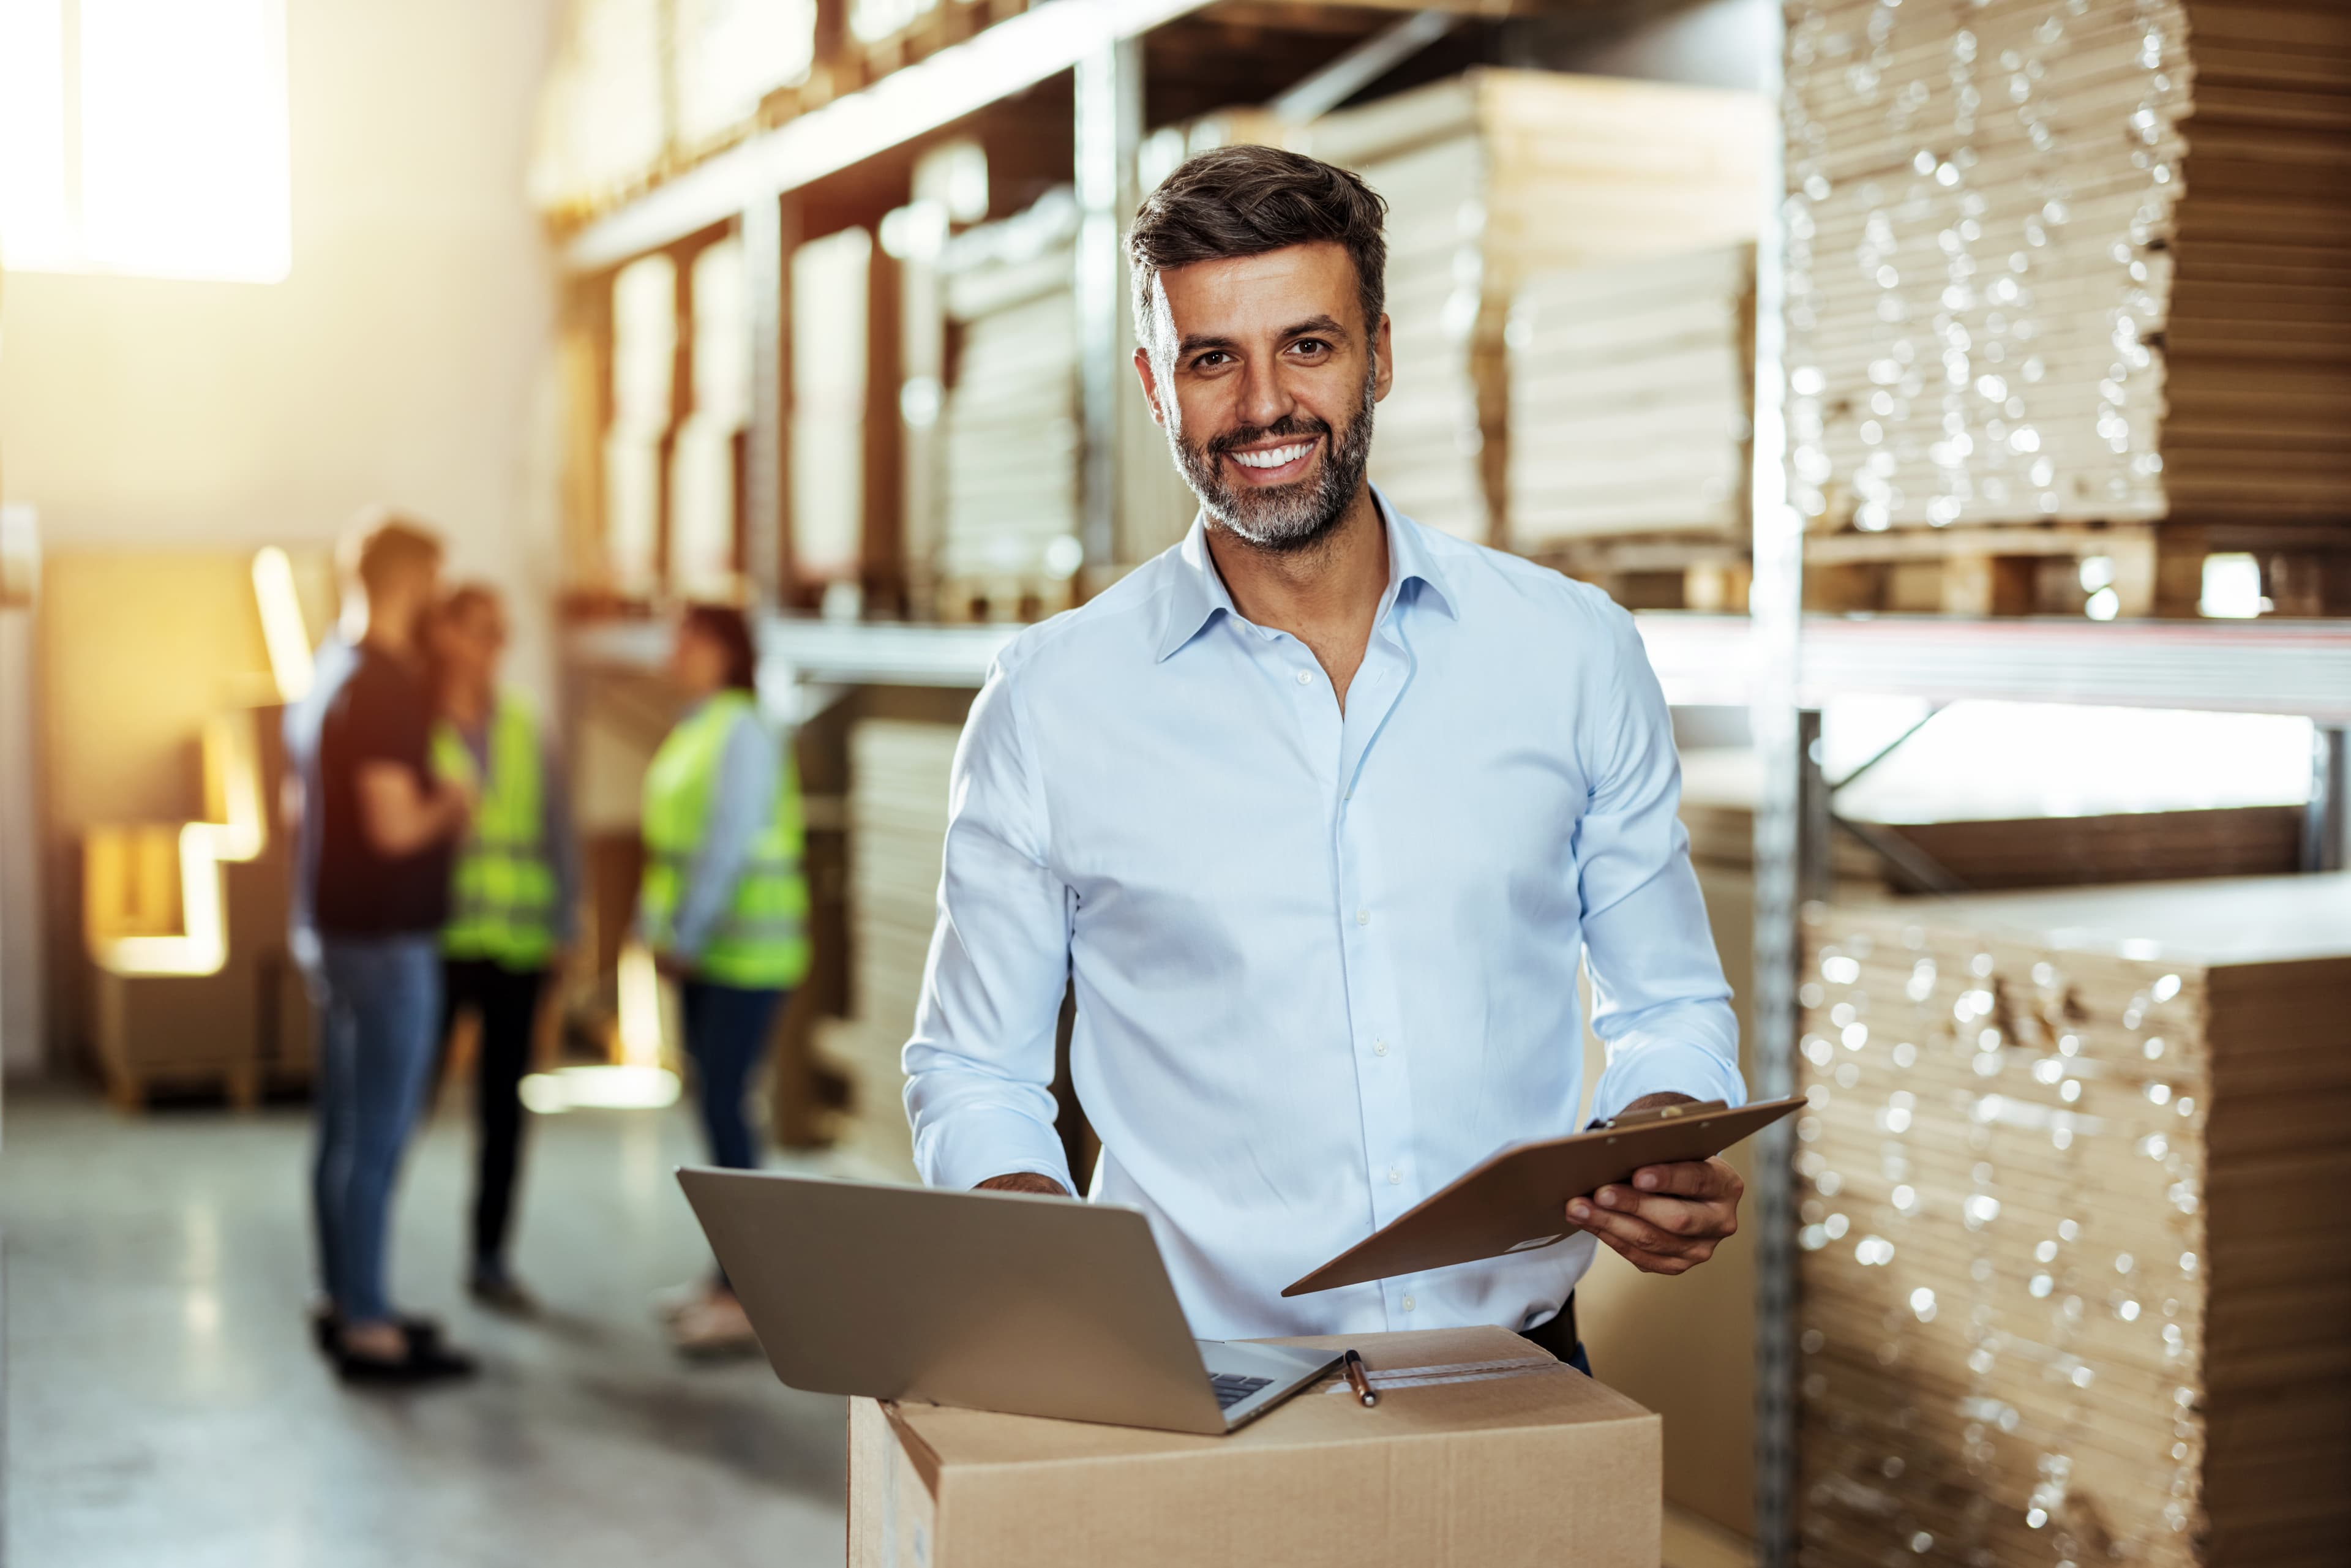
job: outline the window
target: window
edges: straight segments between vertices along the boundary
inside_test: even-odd
[[[284,0],[0,0],[0,262],[12,271],[78,272],[257,282],[281,281],[291,265]]]

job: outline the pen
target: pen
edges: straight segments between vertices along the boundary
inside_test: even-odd
[[[1378,1396],[1370,1386],[1364,1364],[1358,1352],[1352,1347],[1344,1351],[1343,1370],[1348,1382],[1364,1407],[1374,1407],[1378,1402]]]

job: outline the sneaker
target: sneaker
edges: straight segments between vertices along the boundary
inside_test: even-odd
[[[759,1347],[756,1333],[739,1301],[730,1293],[706,1294],[701,1301],[673,1317],[668,1323],[671,1343],[681,1354],[696,1359],[716,1359],[757,1354]]]
[[[305,1308],[313,1343],[319,1353],[332,1359],[340,1354],[340,1314],[324,1296],[313,1296]],[[436,1320],[422,1316],[395,1314],[394,1321],[400,1324],[412,1347],[431,1346],[438,1343],[443,1329]]]

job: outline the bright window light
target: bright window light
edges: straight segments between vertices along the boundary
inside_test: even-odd
[[[284,0],[0,0],[0,256],[11,270],[91,273],[267,283],[284,279],[291,264]]]

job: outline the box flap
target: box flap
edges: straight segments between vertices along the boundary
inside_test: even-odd
[[[946,1469],[1251,1450],[1286,1450],[1479,1431],[1585,1426],[1656,1419],[1634,1401],[1562,1364],[1514,1333],[1493,1326],[1381,1334],[1283,1339],[1265,1343],[1331,1349],[1357,1348],[1384,1395],[1377,1407],[1364,1408],[1335,1377],[1327,1377],[1230,1436],[1213,1437],[984,1412],[913,1403],[892,1406],[893,1424],[925,1446],[933,1462]]]

